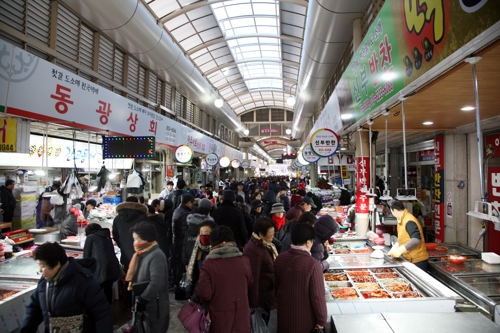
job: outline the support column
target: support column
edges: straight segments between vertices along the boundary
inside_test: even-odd
[[[362,41],[361,20],[361,18],[358,18],[353,20],[353,53],[355,53],[360,45]]]
[[[310,163],[310,181],[311,187],[318,187],[318,164],[317,162],[315,163]]]
[[[356,230],[356,235],[365,236],[368,230],[369,222],[369,197],[365,195],[367,194],[370,176],[369,147],[369,132],[364,130],[356,132],[356,164],[355,190],[356,196],[356,216],[355,220]]]

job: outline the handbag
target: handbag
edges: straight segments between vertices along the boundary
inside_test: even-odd
[[[211,319],[207,308],[208,306],[208,302],[202,305],[194,302],[189,301],[182,307],[178,315],[178,319],[189,333],[209,333],[210,331]]]
[[[82,314],[73,316],[65,317],[53,317],[50,310],[49,303],[49,295],[48,297],[49,290],[49,284],[50,283],[46,282],[46,302],[47,310],[49,318],[49,333],[83,333],[83,321],[84,315]]]
[[[133,324],[129,333],[153,333],[145,317],[144,311],[138,311],[134,313]]]
[[[251,313],[251,333],[269,333],[269,330],[263,318],[260,310],[256,310],[252,310]]]

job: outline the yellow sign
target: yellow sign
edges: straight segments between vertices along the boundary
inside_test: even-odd
[[[16,152],[17,128],[17,119],[13,118],[0,118],[0,152]]]
[[[342,178],[344,179],[349,178],[347,167],[348,166],[342,166]]]

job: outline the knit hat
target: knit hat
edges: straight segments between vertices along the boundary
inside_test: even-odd
[[[87,201],[86,200],[85,206],[90,205],[91,205],[95,208],[97,205],[97,204],[96,200],[92,199],[91,199]]]
[[[223,201],[229,201],[234,202],[236,199],[234,191],[230,190],[224,190],[223,193]]]
[[[211,209],[212,208],[212,204],[210,200],[206,198],[204,198],[199,201],[198,206],[200,208],[204,207],[205,208]]]
[[[317,208],[317,207],[314,203],[314,202],[311,198],[306,196],[306,197],[303,198],[301,202],[304,203],[308,204],[312,206],[312,208]]]
[[[273,203],[270,214],[279,213],[285,213],[284,206],[282,203],[275,203],[274,205]]]

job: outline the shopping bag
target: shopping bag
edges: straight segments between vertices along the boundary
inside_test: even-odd
[[[134,313],[133,324],[133,325],[129,333],[153,333],[145,317],[144,311],[137,311]]]
[[[252,310],[251,313],[251,328],[252,328],[251,332],[254,333],[269,333],[269,330],[262,316],[262,314],[260,310]]]
[[[187,302],[181,309],[178,315],[178,319],[189,333],[209,333],[210,331],[211,320],[207,308],[209,303],[205,303],[204,306],[194,302]]]

